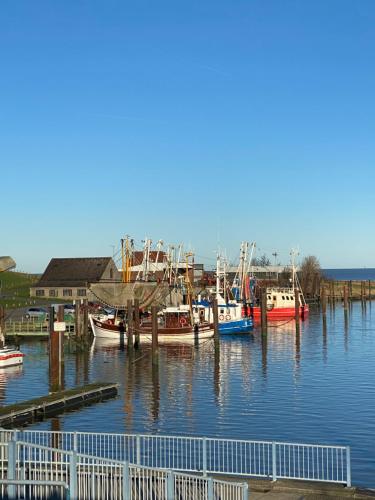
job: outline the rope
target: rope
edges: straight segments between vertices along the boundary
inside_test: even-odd
[[[292,321],[294,321],[295,318],[292,318],[288,320],[283,323],[276,325],[270,325],[270,327],[267,323],[267,328],[278,328],[285,325],[286,324],[287,324]]]

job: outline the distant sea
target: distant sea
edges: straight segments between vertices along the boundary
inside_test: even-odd
[[[326,278],[336,280],[375,280],[375,268],[353,268],[351,269],[322,269],[323,274]]]

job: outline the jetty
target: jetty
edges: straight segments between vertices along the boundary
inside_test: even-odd
[[[31,423],[69,410],[76,409],[89,404],[117,396],[119,383],[94,383],[83,386],[65,390],[61,390],[51,394],[18,403],[5,406],[0,409],[0,426],[7,428],[22,424]]]

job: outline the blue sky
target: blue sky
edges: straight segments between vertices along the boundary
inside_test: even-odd
[[[299,247],[301,255],[316,254],[324,267],[375,267],[374,197],[375,121],[375,2],[347,0],[148,1],[2,1],[0,8],[0,77],[1,255],[12,254],[21,270],[42,271],[52,256],[107,256],[125,233],[140,241],[145,235],[168,242],[184,242],[210,262],[218,243],[234,258],[241,240],[257,241],[260,253],[279,252],[279,260],[286,261],[291,247]]]

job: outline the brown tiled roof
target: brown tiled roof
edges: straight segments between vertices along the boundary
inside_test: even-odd
[[[108,264],[111,260],[111,257],[96,257],[92,258],[52,258],[40,280],[34,287],[55,287],[65,286],[69,287],[76,286],[86,286],[86,284],[96,282],[100,280]]]

